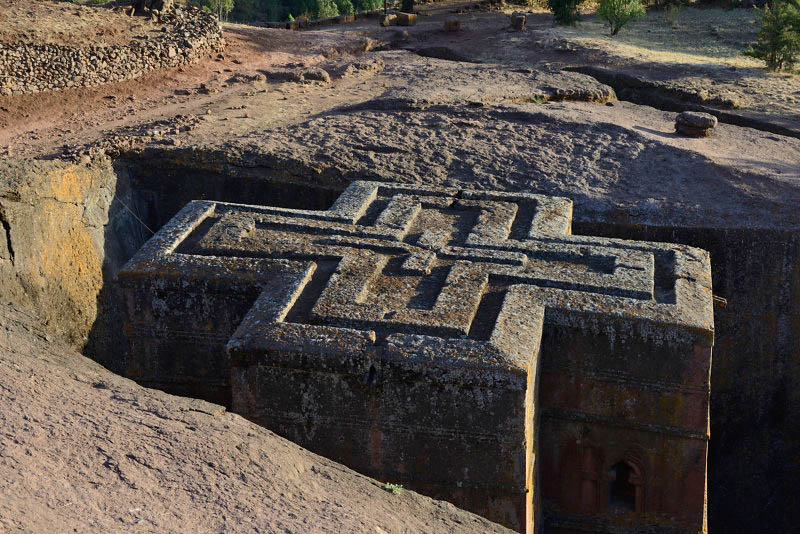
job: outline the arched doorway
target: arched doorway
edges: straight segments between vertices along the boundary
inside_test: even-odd
[[[642,511],[642,480],[639,468],[626,460],[622,460],[612,466],[609,472],[609,508],[611,512],[621,514],[636,512]]]

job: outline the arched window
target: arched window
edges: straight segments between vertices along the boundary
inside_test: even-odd
[[[637,487],[633,482],[639,478],[633,467],[626,461],[620,461],[611,468],[609,475],[609,507],[612,512],[623,513],[636,512],[638,508],[637,505]]]

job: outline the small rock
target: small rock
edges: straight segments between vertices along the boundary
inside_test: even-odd
[[[397,15],[393,14],[389,14],[382,17],[379,22],[381,26],[385,27],[399,24],[398,23],[398,19]]]
[[[677,133],[685,136],[694,137],[705,137],[710,136],[710,131],[716,126],[718,121],[716,117],[707,113],[687,111],[679,114],[676,118],[675,128]]]

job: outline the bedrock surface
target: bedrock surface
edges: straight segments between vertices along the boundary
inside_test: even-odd
[[[161,532],[352,532],[376,533],[431,532],[512,532],[479,517],[407,490],[396,495],[381,489],[381,484],[310,452],[218,406],[201,401],[177,397],[141,387],[110,372],[72,350],[65,342],[50,334],[38,319],[14,306],[4,304],[0,306],[0,484],[0,529],[16,532],[100,532],[144,531]]]

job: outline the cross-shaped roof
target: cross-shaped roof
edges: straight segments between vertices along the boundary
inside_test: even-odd
[[[538,346],[543,321],[567,324],[582,322],[598,326],[612,321],[652,339],[698,340],[710,346],[713,335],[710,271],[707,254],[691,247],[570,235],[572,204],[568,199],[535,195],[422,188],[371,182],[354,182],[326,212],[198,201],[189,204],[149,242],[124,269],[122,276],[186,277],[262,291],[228,345],[234,356],[256,346],[275,352],[332,353],[381,352],[381,358],[422,358],[486,367],[525,371],[527,355]]]

